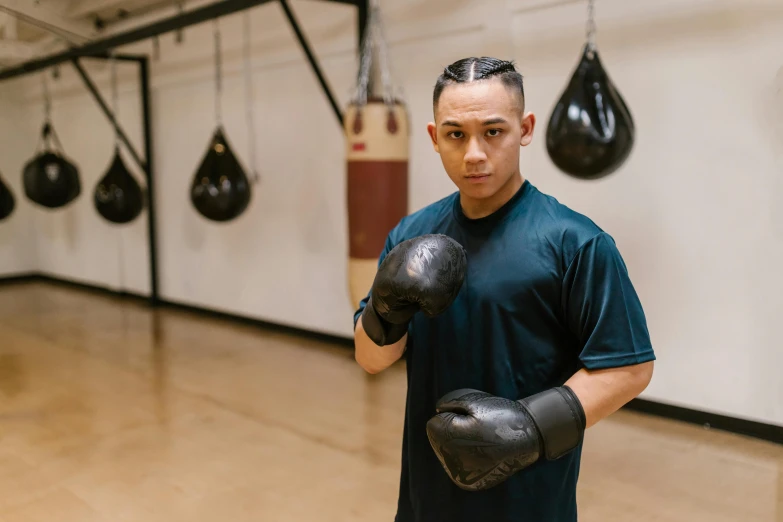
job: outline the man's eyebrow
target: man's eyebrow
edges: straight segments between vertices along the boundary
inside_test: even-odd
[[[507,122],[506,120],[500,117],[496,117],[498,118],[493,118],[486,120],[482,123],[484,126],[500,124],[506,124]],[[451,120],[446,120],[441,123],[442,126],[456,127],[459,128],[463,125],[455,121]]]

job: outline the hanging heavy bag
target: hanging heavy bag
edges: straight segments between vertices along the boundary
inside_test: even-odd
[[[51,124],[47,121],[44,125],[42,131],[42,139],[46,148],[25,164],[23,171],[23,183],[25,194],[31,201],[43,207],[52,209],[63,207],[77,198],[81,192],[81,184],[78,168],[66,158],[62,152],[51,148],[49,141],[52,136],[57,142],[58,148],[62,149]]]
[[[208,219],[219,222],[232,220],[242,214],[249,204],[251,197],[251,190],[248,178],[227,141],[223,129],[219,126],[214,133],[208,149],[193,178],[190,194],[192,203],[198,212]]]
[[[193,177],[190,189],[190,199],[195,209],[207,219],[218,222],[225,222],[235,219],[244,212],[250,203],[252,194],[250,181],[228,141],[222,123],[220,102],[221,86],[220,36],[217,18],[214,22],[216,88],[215,108],[217,124],[207,150]]]
[[[550,118],[546,134],[546,149],[554,164],[564,173],[577,178],[591,180],[606,176],[616,171],[626,161],[633,147],[635,136],[635,128],[632,116],[625,102],[600,61],[598,52],[593,41],[595,28],[591,0],[588,24],[588,41],[583,50],[581,58],[567,86],[555,106]]]
[[[115,146],[114,158],[108,170],[95,187],[94,196],[94,204],[98,213],[109,222],[120,224],[131,222],[140,214],[144,206],[144,194],[140,186],[125,165],[120,154],[119,147]]]
[[[353,104],[348,107],[344,120],[347,143],[347,175],[349,231],[349,287],[353,306],[357,306],[367,294],[376,274],[378,259],[390,230],[408,213],[408,122],[405,107],[399,103],[388,105],[382,100],[375,99],[361,106]]]
[[[0,177],[0,220],[4,220],[12,214],[15,208],[15,198],[9,187],[5,183]]]
[[[127,168],[122,158],[119,145],[120,140],[119,131],[115,126],[115,143],[113,159],[108,170],[96,185],[93,197],[94,205],[98,213],[109,222],[120,224],[131,222],[140,214],[144,206],[144,194],[140,186]],[[112,93],[114,118],[117,122],[119,109],[116,67],[116,61],[112,55],[110,62]]]
[[[390,78],[389,65],[378,5],[375,1],[369,13],[363,48],[357,94],[347,108],[344,119],[347,153],[347,188],[349,247],[349,292],[352,306],[358,307],[360,301],[368,294],[376,274],[379,256],[383,249],[387,235],[408,212],[409,124],[406,106],[398,97],[394,97]],[[369,95],[371,71],[381,79],[382,95]],[[374,43],[377,50],[378,57],[373,57]]]

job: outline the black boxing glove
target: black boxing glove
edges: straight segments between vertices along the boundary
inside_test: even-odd
[[[500,484],[517,472],[531,465],[543,457],[549,460],[557,459],[575,449],[583,439],[586,421],[584,411],[578,398],[567,385],[550,389],[519,401],[510,400],[472,389],[460,389],[446,395],[439,400],[436,407],[438,414],[430,419],[426,428],[430,444],[451,480],[462,489],[470,491],[485,490]]]
[[[440,234],[427,234],[401,242],[388,253],[379,267],[372,286],[369,300],[362,313],[362,325],[369,338],[377,345],[382,346],[395,343],[405,335],[410,319],[420,310],[430,318],[442,313],[455,299],[464,281],[467,267],[466,253],[463,247],[450,237]]]

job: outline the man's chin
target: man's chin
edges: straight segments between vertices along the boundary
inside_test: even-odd
[[[476,200],[486,199],[492,196],[497,192],[497,188],[489,184],[476,185],[474,184],[462,184],[459,188],[462,195],[470,198]]]

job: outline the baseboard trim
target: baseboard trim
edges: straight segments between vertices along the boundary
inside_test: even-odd
[[[10,275],[0,276],[0,285],[4,285],[22,283],[31,282],[40,280],[41,276],[40,274],[33,272],[26,272],[24,273]]]
[[[626,404],[625,409],[675,420],[747,436],[783,445],[783,427],[765,423],[678,406],[645,399],[637,398]]]
[[[209,317],[233,321],[243,324],[254,326],[270,331],[275,331],[294,335],[320,341],[346,346],[353,348],[354,342],[352,338],[345,337],[306,329],[299,327],[272,322],[259,319],[197,306],[162,299],[160,302],[163,306]]]
[[[783,427],[664,403],[646,399],[637,398],[629,402],[624,409],[711,428],[751,437],[783,445]],[[353,339],[306,329],[215,310],[204,307],[180,303],[161,299],[159,305],[206,316],[256,326],[266,330],[282,332],[353,348]],[[129,292],[121,292],[108,288],[40,273],[29,273],[10,276],[0,276],[0,284],[13,284],[29,282],[45,282],[98,293],[148,302],[150,297]]]
[[[353,339],[346,337],[263,320],[255,318],[194,305],[177,302],[160,298],[157,306],[170,308],[219,319],[232,321],[261,328],[265,330],[291,334],[315,340],[353,347]],[[118,291],[111,288],[42,273],[31,272],[26,274],[20,274],[6,277],[0,276],[0,284],[16,284],[32,282],[44,282],[60,286],[64,286],[89,292],[141,301],[149,303],[149,296],[127,291]]]
[[[96,293],[117,297],[126,298],[147,302],[149,301],[149,297],[139,293],[117,290],[107,287],[94,284],[51,275],[38,272],[31,272],[27,273],[0,277],[0,285],[15,284],[35,282],[43,282],[72,288],[87,292]]]

